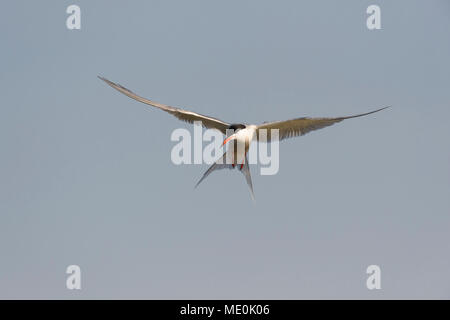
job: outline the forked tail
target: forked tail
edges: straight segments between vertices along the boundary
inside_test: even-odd
[[[255,201],[251,177],[250,169],[249,168],[247,155],[245,158],[245,161],[243,166],[238,165],[228,164],[226,162],[226,153],[227,155],[226,151],[215,163],[211,165],[198,182],[195,186],[196,189],[200,183],[215,170],[225,169],[232,169],[237,168],[241,171],[244,176],[249,187],[252,199]]]
[[[249,164],[247,156],[245,156],[245,162],[242,168],[243,169],[239,169],[243,174],[245,178],[247,183],[250,190],[251,196],[253,201],[255,201],[255,197],[254,195],[252,183],[250,170],[249,168]]]

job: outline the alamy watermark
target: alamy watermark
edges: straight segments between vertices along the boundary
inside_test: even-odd
[[[66,270],[66,274],[70,274],[69,275],[66,280],[66,288],[70,290],[81,290],[81,268],[77,265],[69,265]]]
[[[381,289],[381,268],[377,265],[371,265],[367,267],[366,272],[369,276],[366,281],[366,285],[367,289],[372,290],[377,289]]]

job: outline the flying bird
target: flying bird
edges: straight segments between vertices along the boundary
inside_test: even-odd
[[[160,109],[171,114],[180,120],[190,123],[194,123],[194,121],[200,121],[205,128],[220,130],[226,137],[222,145],[224,145],[231,141],[235,141],[234,146],[228,149],[216,162],[211,165],[198,182],[195,187],[196,187],[213,171],[226,168],[231,169],[237,168],[244,176],[249,187],[252,198],[254,200],[254,195],[247,154],[252,139],[260,139],[259,133],[264,129],[266,131],[266,142],[272,142],[272,129],[278,129],[278,139],[282,140],[293,137],[301,136],[312,131],[320,129],[329,126],[347,119],[360,117],[375,113],[388,108],[387,106],[373,111],[355,115],[331,118],[316,118],[304,117],[283,121],[266,122],[260,125],[236,123],[231,124],[216,118],[207,116],[190,111],[162,104],[142,97],[134,93],[128,89],[103,77],[99,76],[97,77],[102,80],[115,89],[129,97],[143,103]],[[239,143],[244,147],[238,148]]]

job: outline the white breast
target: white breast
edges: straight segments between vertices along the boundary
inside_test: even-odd
[[[237,164],[241,164],[244,162],[245,158],[246,148],[248,148],[253,138],[256,133],[256,127],[252,125],[244,129],[239,130],[236,134],[236,138],[234,142],[237,146],[237,152],[235,155],[234,151],[233,144],[229,144],[228,147],[227,151],[233,153],[234,156]]]

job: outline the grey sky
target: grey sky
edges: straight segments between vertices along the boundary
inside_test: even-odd
[[[0,298],[289,298],[450,298],[450,125],[450,37],[450,3],[446,1],[204,1],[7,1],[0,12],[1,57],[0,134]],[[177,128],[191,126],[119,94],[96,78],[98,74],[120,83],[145,97],[230,121],[259,122],[305,116],[340,116],[364,112],[390,104],[395,107],[365,118],[353,119],[280,144],[280,172],[273,176],[260,176],[256,167],[252,167],[256,204],[252,203],[244,180],[238,172],[215,172],[195,191],[193,187],[208,166],[204,165],[172,165],[170,133]],[[65,288],[66,266],[77,263],[82,269],[82,291],[70,291]],[[383,289],[370,291],[365,287],[367,265],[381,265]],[[82,23],[80,31],[65,29],[66,7],[75,3],[81,7]],[[366,28],[366,7],[373,3],[381,6],[382,30],[370,31]]]

